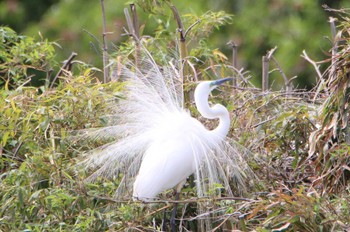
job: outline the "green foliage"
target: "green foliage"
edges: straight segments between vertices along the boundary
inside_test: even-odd
[[[68,137],[75,130],[103,125],[107,109],[106,102],[113,98],[114,93],[118,93],[122,87],[122,83],[111,83],[107,85],[97,84],[90,69],[85,69],[80,75],[62,77],[56,89],[47,89],[41,86],[40,90],[32,87],[24,87],[13,90],[1,89],[0,108],[0,146],[2,153],[0,165],[1,173],[0,200],[2,204],[0,215],[3,222],[0,226],[1,230],[7,231],[15,229],[28,229],[37,231],[62,229],[68,231],[73,228],[84,231],[90,229],[97,231],[106,229],[110,223],[108,218],[114,215],[99,215],[105,203],[99,204],[92,198],[84,198],[84,189],[81,181],[75,177],[74,159],[77,153],[83,148],[82,144],[76,149]]]
[[[322,60],[323,55],[323,51],[327,51],[331,46],[330,42],[321,38],[325,36],[330,37],[330,32],[329,25],[326,24],[327,16],[318,1],[309,0],[305,1],[295,1],[291,0],[283,1],[263,1],[249,0],[241,4],[240,8],[235,17],[234,24],[235,36],[240,44],[240,49],[246,67],[253,72],[253,76],[258,76],[261,72],[261,56],[265,55],[267,51],[277,46],[276,58],[280,63],[283,70],[288,77],[299,76],[298,80],[300,88],[311,88],[315,83],[315,73],[311,66],[305,65],[305,61],[300,56],[303,50],[307,50],[311,57],[317,57]],[[272,79],[277,87],[282,83],[276,78],[277,74],[272,73]],[[310,39],[311,34],[313,39]]]
[[[215,63],[219,62],[223,63],[223,60],[227,60],[226,56],[217,49],[213,49],[208,42],[208,39],[214,30],[232,22],[232,15],[226,13],[222,11],[216,12],[209,11],[199,16],[192,14],[185,14],[181,16],[185,32],[186,46],[190,57],[183,57],[189,60],[193,57],[194,68],[203,69],[208,66],[211,62]],[[176,56],[176,52],[179,41],[179,35],[174,23],[173,15],[167,3],[164,7],[167,7],[166,15],[153,15],[157,24],[156,29],[151,33],[142,35],[141,43],[150,51],[157,62],[162,63],[167,58],[164,56]],[[119,46],[115,56],[129,56],[135,48],[132,38],[130,38]],[[169,57],[172,58],[179,58],[177,57]]]
[[[231,15],[223,11],[213,12],[214,11],[209,11],[200,16],[197,16],[193,14],[184,14],[183,16],[184,24],[188,26],[195,25],[194,27],[196,27],[194,30],[190,30],[188,36],[189,39],[202,39],[211,35],[214,29],[218,29],[221,27],[219,26],[224,26],[232,23],[232,19],[233,15]]]
[[[48,70],[52,69],[52,65],[54,65],[54,51],[53,43],[51,43],[46,40],[37,41],[30,37],[17,35],[13,30],[7,27],[0,27],[0,80],[0,88],[16,88],[29,82],[36,85],[45,81],[46,75]]]
[[[174,4],[182,16],[186,29],[198,19],[204,20],[191,31],[186,41],[196,40],[190,47],[196,49],[198,40],[203,39],[207,34],[201,32],[207,32],[207,26],[212,27],[220,26],[220,31],[215,31],[206,42],[212,48],[219,48],[228,58],[232,53],[226,43],[232,39],[239,47],[238,65],[251,72],[254,84],[258,85],[261,81],[259,77],[261,72],[261,56],[266,54],[267,50],[277,46],[278,50],[275,55],[286,75],[290,78],[297,75],[299,77],[294,82],[300,88],[311,88],[315,83],[315,74],[311,68],[300,55],[305,48],[312,59],[319,56],[322,60],[332,44],[323,37],[330,37],[329,24],[326,23],[330,14],[324,11],[322,7],[322,1],[307,0],[301,1],[290,0],[286,1],[266,1],[249,0],[245,1],[209,0],[200,0],[189,3],[185,1],[152,1],[148,0],[132,1],[105,1],[106,7],[107,29],[111,33],[107,35],[109,51],[113,52],[114,46],[122,43],[128,38],[122,35],[126,26],[123,8],[129,8],[128,4],[133,2],[137,5],[140,27],[143,34],[152,36],[158,32],[166,45],[172,47],[176,46],[163,37],[176,34],[176,23],[168,6]],[[100,69],[102,65],[101,58],[101,44],[102,27],[101,23],[100,1],[85,1],[79,0],[73,1],[61,0],[54,9],[47,11],[38,25],[32,25],[26,29],[26,33],[35,36],[39,30],[46,37],[54,41],[59,40],[65,49],[59,50],[57,54],[60,60],[66,59],[73,50]],[[226,24],[227,20],[232,21],[225,16],[219,22],[224,22],[226,25],[220,25],[215,17],[211,18],[213,13],[220,17],[219,13],[225,10],[229,16],[234,14],[232,24]],[[328,6],[349,8],[349,1],[345,0],[327,1]],[[283,84],[278,77],[278,71],[271,74],[276,90]],[[200,34],[199,38],[190,34],[195,32]],[[91,37],[89,33],[96,37]]]

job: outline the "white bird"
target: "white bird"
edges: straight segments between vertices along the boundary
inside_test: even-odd
[[[121,198],[127,196],[146,201],[154,200],[164,191],[176,187],[178,192],[189,175],[194,174],[198,198],[205,196],[220,184],[226,189],[228,195],[232,194],[229,182],[229,178],[234,178],[243,189],[242,174],[245,175],[240,166],[241,158],[239,152],[225,140],[230,124],[229,113],[224,106],[217,104],[212,107],[209,106],[208,97],[212,90],[229,79],[200,82],[195,91],[195,99],[196,107],[203,117],[210,119],[219,119],[219,126],[212,130],[206,129],[204,125],[190,115],[189,111],[183,108],[183,87],[177,71],[172,64],[161,68],[149,56],[141,64],[139,70],[132,65],[123,67],[122,74],[126,81],[125,96],[112,104],[109,124],[105,127],[86,131],[89,137],[100,138],[116,138],[114,141],[102,147],[87,153],[83,162],[84,167],[89,167],[95,170],[88,180],[93,180],[99,177],[118,177],[122,174],[123,178],[116,192],[116,197]]]
[[[173,112],[158,123],[160,131],[156,132],[152,142],[145,152],[142,161],[141,166],[133,187],[133,197],[142,200],[153,200],[159,193],[177,186],[178,191],[190,175],[200,168],[201,163],[206,157],[206,153],[210,152],[210,149],[214,148],[223,141],[228,132],[230,124],[229,114],[226,108],[218,104],[211,108],[208,103],[208,98],[210,93],[214,88],[223,83],[232,79],[232,77],[215,81],[206,81],[202,82],[196,87],[194,97],[197,110],[205,117],[211,119],[219,118],[219,126],[215,129],[211,131],[207,129],[196,119],[192,117],[186,112]]]

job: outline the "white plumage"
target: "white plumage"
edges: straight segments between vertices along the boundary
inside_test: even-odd
[[[123,173],[123,179],[116,193],[117,197],[130,196],[132,188],[134,198],[142,200],[154,200],[159,194],[168,189],[176,187],[180,188],[188,176],[194,173],[197,192],[199,197],[207,195],[208,191],[217,183],[221,183],[224,188],[231,194],[228,179],[234,177],[240,185],[242,171],[237,164],[241,159],[238,152],[225,141],[225,137],[229,129],[230,122],[228,113],[225,107],[217,104],[211,108],[208,103],[208,97],[212,89],[224,81],[211,81],[201,82],[196,89],[195,94],[196,107],[203,116],[210,119],[219,118],[219,126],[213,130],[208,130],[183,107],[183,94],[182,83],[173,65],[159,68],[149,55],[139,70],[132,66],[124,66],[122,74],[126,81],[126,96],[111,107],[113,114],[108,126],[92,131],[88,131],[88,135],[94,137],[115,137],[116,141],[88,153],[83,163],[89,167],[95,168],[95,172],[88,178],[92,180],[100,176],[112,177]]]

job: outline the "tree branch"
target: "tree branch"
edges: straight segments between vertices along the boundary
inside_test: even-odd
[[[56,75],[51,84],[49,88],[51,89],[53,86],[58,77],[61,76],[64,71],[67,70],[69,71],[71,68],[71,66],[72,62],[77,55],[77,53],[73,52],[72,53],[68,59],[64,61],[62,66],[59,71]]]
[[[105,13],[104,0],[101,0],[102,15],[103,27],[103,35],[102,33],[103,41],[103,61],[104,79],[104,83],[107,83],[109,80],[109,74],[108,57],[108,50],[107,41],[106,34],[107,36],[106,27],[106,17]]]

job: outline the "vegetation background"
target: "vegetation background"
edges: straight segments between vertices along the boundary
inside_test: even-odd
[[[239,47],[239,66],[251,72],[255,84],[259,84],[261,80],[261,58],[269,50],[277,45],[278,51],[275,55],[281,66],[288,77],[299,76],[295,81],[298,87],[310,89],[315,85],[315,74],[312,66],[308,65],[300,56],[305,48],[312,59],[313,56],[319,60],[326,58],[331,44],[329,40],[331,35],[329,25],[325,23],[332,14],[321,7],[325,4],[332,8],[349,7],[349,2],[345,0],[275,0],[271,1],[243,0],[200,0],[189,3],[181,0],[174,2],[181,15],[190,15],[194,17],[198,17],[208,11],[224,11],[233,16],[231,23],[224,25],[218,30],[205,40],[206,46],[213,48],[219,48],[226,56],[231,57],[230,47],[225,44],[232,39]],[[86,62],[101,68],[102,64],[100,48],[94,36],[101,40],[102,27],[101,8],[99,1],[39,0],[34,4],[29,0],[2,0],[0,4],[0,24],[9,26],[18,32],[37,38],[41,36],[62,45],[57,51],[57,60],[65,60],[73,50]],[[106,0],[107,31],[113,33],[108,36],[110,50],[114,50],[113,44],[118,45],[128,38],[122,35],[126,23],[123,11],[129,1],[118,1]],[[157,30],[175,30],[176,24],[170,11],[164,13],[163,17],[159,17],[159,12],[147,12],[139,10],[140,23],[144,28],[144,35],[154,35]],[[280,82],[273,72],[273,79],[278,90]],[[192,46],[199,46],[195,42]]]
[[[234,115],[230,136],[253,154],[247,161],[256,174],[258,181],[247,181],[247,192],[243,194],[244,198],[197,200],[190,183],[182,192],[184,198],[177,216],[177,225],[181,230],[202,231],[204,219],[196,214],[196,209],[205,207],[213,231],[237,230],[246,231],[350,231],[349,153],[350,133],[348,106],[349,100],[349,15],[343,11],[325,10],[323,4],[336,9],[350,8],[348,0],[321,1],[307,0],[236,0],[214,0],[200,1],[173,1],[187,28],[201,18],[201,24],[193,27],[187,41],[189,54],[201,58],[203,64],[194,63],[198,73],[217,64],[224,66],[231,62],[232,48],[226,44],[232,40],[238,45],[238,68],[244,68],[243,74],[251,83],[243,82],[233,95],[230,91],[222,96],[215,96],[215,101],[222,101]],[[0,231],[121,231],[125,230],[146,231],[159,230],[163,216],[163,210],[170,211],[172,204],[161,202],[150,206],[130,201],[116,201],[112,197],[120,179],[103,180],[93,183],[83,183],[90,170],[75,169],[79,154],[101,145],[104,141],[82,141],[76,143],[66,140],[74,130],[104,126],[109,109],[106,103],[122,94],[123,82],[103,83],[102,40],[103,27],[100,1],[42,0],[2,0],[0,6],[0,54]],[[138,0],[137,6],[141,31],[149,43],[159,42],[165,51],[177,39],[176,23],[167,4],[171,1],[154,1]],[[108,51],[113,62],[119,62],[116,57],[134,53],[134,43],[130,37],[123,35],[127,24],[123,11],[132,1],[105,0],[107,24]],[[262,56],[277,45],[273,55],[281,67],[270,72],[271,92],[261,92]],[[329,21],[329,16],[336,17],[339,44],[336,48]],[[296,76],[292,83],[296,89],[284,93],[284,82],[280,75],[281,68],[289,80]],[[73,52],[78,53],[73,69],[61,65]],[[312,60],[319,61],[317,69],[302,57],[304,49]],[[321,78],[316,71],[324,74]]]

